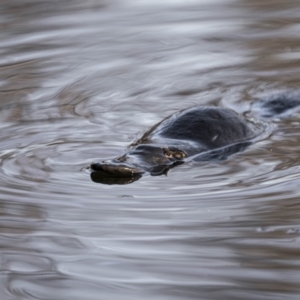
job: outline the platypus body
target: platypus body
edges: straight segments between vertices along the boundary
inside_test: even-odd
[[[243,150],[249,145],[263,136],[269,126],[267,121],[261,121],[241,115],[230,109],[220,107],[200,106],[195,107],[173,114],[154,126],[135,142],[130,145],[128,151],[122,156],[109,160],[97,162],[91,164],[91,176],[93,180],[104,183],[128,183],[139,179],[143,174],[148,173],[152,175],[159,175],[166,174],[168,170],[187,161],[223,160],[232,154]],[[271,112],[275,110],[274,114],[278,114],[278,107],[280,107],[280,113],[300,105],[300,100],[282,98],[278,97],[261,103],[261,108],[265,111]],[[264,113],[260,115],[269,117],[273,115]]]

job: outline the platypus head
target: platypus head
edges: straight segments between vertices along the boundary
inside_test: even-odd
[[[149,173],[152,175],[159,175],[166,174],[169,169],[176,165],[183,163],[183,159],[187,156],[185,152],[174,147],[165,148],[149,144],[140,144],[122,156],[114,159],[100,162],[91,163],[91,170],[95,172],[100,172],[109,177],[122,178],[140,176],[145,173]]]

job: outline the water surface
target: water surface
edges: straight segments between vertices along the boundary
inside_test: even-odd
[[[297,0],[275,1],[257,0],[175,1],[132,0],[124,1],[79,1],[3,0],[0,7],[0,93],[1,151],[0,188],[1,300],[153,299],[299,299],[300,262],[299,245],[300,230],[299,171],[300,136],[299,131],[300,113],[296,112],[288,118],[273,121],[275,129],[271,136],[220,163],[188,163],[172,169],[167,176],[147,176],[129,185],[106,185],[94,183],[85,168],[93,161],[122,155],[130,143],[157,122],[176,111],[198,105],[215,105],[231,108],[241,113],[248,111],[255,99],[282,92],[292,92],[300,88],[300,45],[299,38],[300,4]]]

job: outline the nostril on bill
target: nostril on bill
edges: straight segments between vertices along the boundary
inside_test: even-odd
[[[101,164],[102,163],[91,163],[90,168],[95,171],[102,171]]]

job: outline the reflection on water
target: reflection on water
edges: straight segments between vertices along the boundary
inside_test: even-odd
[[[176,111],[197,105],[217,105],[231,108],[241,113],[249,110],[252,101],[260,96],[299,88],[299,2],[295,0],[279,1],[147,1],[75,1],[8,0],[1,2],[0,37],[1,157],[0,183],[1,299],[260,299],[299,299],[299,241],[299,112],[283,120],[274,120],[277,129],[270,138],[261,141],[223,162],[187,164],[172,169],[167,176],[153,177],[147,176],[131,184],[117,186],[94,184],[85,169],[92,161],[120,156],[128,144],[153,125]]]

